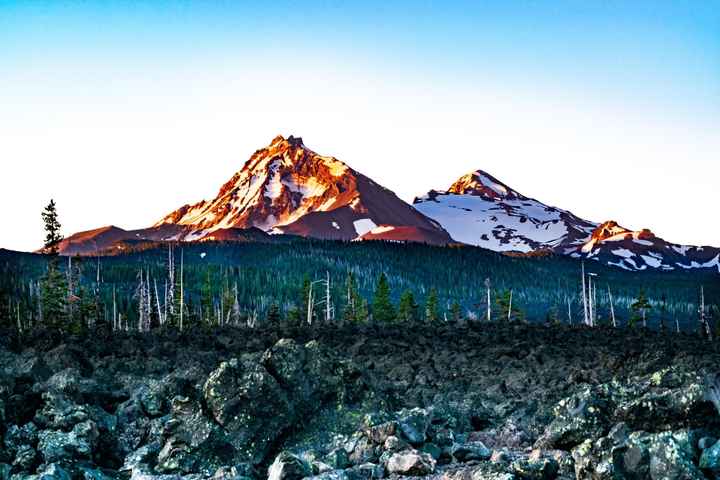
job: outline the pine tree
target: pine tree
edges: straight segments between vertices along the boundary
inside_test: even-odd
[[[67,293],[67,284],[65,276],[61,272],[59,266],[59,255],[58,246],[63,237],[60,233],[61,225],[58,218],[55,202],[51,198],[50,202],[42,213],[42,217],[46,234],[44,246],[44,251],[48,256],[46,273],[41,280],[41,310],[44,323],[48,326],[56,328],[66,328],[68,300]]]
[[[438,298],[436,289],[432,288],[429,293],[426,299],[425,308],[425,319],[427,323],[433,323],[437,322],[439,318],[438,303]]]
[[[413,294],[408,288],[402,294],[399,301],[398,310],[398,320],[409,323],[417,321],[418,317],[418,307]]]
[[[396,317],[394,307],[391,300],[390,288],[384,273],[381,273],[377,283],[372,305],[373,321],[380,323],[388,323],[393,321]]]

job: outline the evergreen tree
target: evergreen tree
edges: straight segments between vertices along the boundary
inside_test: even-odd
[[[377,283],[372,305],[373,321],[380,323],[385,323],[392,322],[396,317],[394,307],[391,300],[390,288],[384,273],[381,273]]]
[[[629,325],[632,329],[636,325],[638,321],[642,320],[643,324],[643,328],[647,326],[647,311],[652,308],[643,290],[641,290],[638,296],[635,300],[630,306],[631,310],[631,316]]]
[[[41,301],[40,309],[42,319],[47,326],[58,328],[66,328],[68,299],[66,278],[59,269],[59,255],[58,246],[63,237],[60,233],[61,225],[59,221],[55,202],[51,198],[50,202],[42,213],[42,217],[46,234],[44,246],[44,251],[47,256],[47,270],[41,281]]]
[[[455,323],[459,322],[461,320],[462,316],[462,312],[460,304],[456,301],[453,301],[450,308],[450,320]]]
[[[660,308],[659,325],[659,330],[664,333],[666,330],[667,303],[666,295],[664,293],[662,296],[662,300]]]
[[[212,321],[214,310],[212,286],[210,269],[207,269],[205,280],[202,286],[201,293],[201,301],[202,317],[200,321],[204,321],[209,325]]]
[[[359,295],[356,282],[353,273],[349,271],[346,278],[345,293],[345,303],[342,314],[342,318],[345,323],[358,323],[365,320],[359,318],[359,314],[361,307],[362,300]]]
[[[434,323],[439,320],[438,299],[436,288],[432,288],[429,293],[426,299],[425,308],[425,318],[427,323]]]
[[[405,322],[415,322],[418,318],[418,307],[413,294],[408,288],[402,294],[399,301],[398,310],[398,320]]]
[[[272,303],[267,311],[266,320],[268,326],[276,327],[280,325],[281,319],[280,310],[277,304]]]
[[[518,306],[518,303],[511,290],[505,289],[506,290],[499,291],[496,296],[495,301],[497,308],[495,309],[498,316],[497,320],[508,322],[522,321],[526,318]]]

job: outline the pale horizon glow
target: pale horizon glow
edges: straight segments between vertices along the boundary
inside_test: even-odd
[[[52,196],[57,202],[64,235],[112,224],[127,229],[147,227],[181,205],[211,198],[257,149],[266,146],[276,134],[302,136],[309,149],[336,157],[409,201],[431,189],[444,189],[466,172],[481,168],[523,194],[595,222],[613,219],[629,229],[647,228],[673,243],[720,246],[720,187],[720,2],[602,2],[593,7],[581,2],[512,2],[395,4],[366,2],[343,6],[306,2],[259,7],[225,2],[81,2],[46,3],[0,2],[0,138],[2,223],[0,248],[35,250],[43,240],[40,212]]]

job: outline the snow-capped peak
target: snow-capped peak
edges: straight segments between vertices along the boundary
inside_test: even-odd
[[[488,198],[525,198],[491,175],[481,170],[476,170],[461,177],[451,185],[447,192],[455,194],[463,194],[476,195]]]

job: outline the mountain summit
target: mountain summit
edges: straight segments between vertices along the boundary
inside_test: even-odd
[[[519,193],[482,170],[476,170],[460,177],[447,191],[432,190],[425,195],[414,200],[414,205],[417,210],[440,223],[455,240],[497,251],[507,251],[527,253],[542,249],[553,249],[572,244],[588,237],[597,225],[582,219],[567,211],[546,205]]]
[[[462,176],[445,191],[432,190],[425,195],[414,200],[414,207],[443,226],[455,240],[501,252],[531,253],[541,251],[548,251],[577,258],[586,258],[629,270],[667,270],[704,268],[720,270],[720,248],[684,246],[670,243],[656,236],[649,230],[632,231],[611,220],[600,224],[583,219],[568,211],[550,206],[521,194],[482,170],[477,170]]]
[[[256,151],[239,171],[222,186],[214,199],[180,207],[157,222],[155,228],[170,225],[185,227],[176,240],[195,240],[205,238],[223,229],[255,227],[273,234],[286,233],[325,239],[356,240],[367,238],[416,241],[437,244],[445,244],[451,241],[450,236],[440,227],[397,197],[393,192],[377,184],[334,157],[319,155],[305,146],[301,138],[276,136],[268,146]]]

